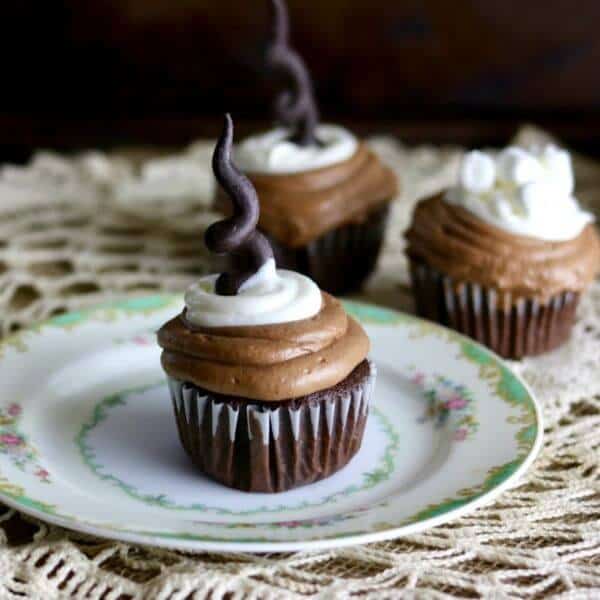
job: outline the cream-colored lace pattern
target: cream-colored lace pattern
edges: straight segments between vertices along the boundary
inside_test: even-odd
[[[582,598],[600,595],[600,283],[596,283],[582,303],[572,341],[551,355],[514,364],[536,391],[544,406],[546,434],[543,452],[523,480],[495,503],[453,523],[396,541],[331,551],[267,556],[195,554],[145,548],[95,539],[35,521],[0,506],[0,598],[207,598],[348,597],[353,594],[375,598],[408,597]],[[49,315],[126,294],[148,290],[180,290],[212,265],[202,246],[202,230],[213,218],[208,209],[212,180],[190,172],[190,163],[208,165],[211,144],[201,142],[166,161],[144,155],[105,155],[93,152],[69,159],[53,154],[38,154],[26,168],[4,167],[0,173],[0,331],[5,333]],[[379,270],[366,289],[365,297],[390,306],[410,310],[411,303],[402,238],[415,201],[444,187],[454,176],[461,150],[424,147],[409,149],[381,137],[371,142],[402,178],[402,194],[395,206]],[[575,155],[579,198],[600,213],[600,164]],[[546,135],[530,127],[519,133],[520,140],[539,140]],[[168,201],[152,190],[170,189]]]

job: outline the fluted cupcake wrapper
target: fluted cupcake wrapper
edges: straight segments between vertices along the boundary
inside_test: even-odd
[[[516,297],[503,293],[501,302],[497,291],[474,283],[466,283],[456,287],[451,278],[420,262],[411,260],[411,276],[417,312],[420,316],[441,323],[469,336],[506,358],[519,359],[525,356],[539,354],[553,350],[568,339],[576,316],[579,294],[567,291],[554,296],[546,304],[534,299]]]
[[[168,381],[180,438],[184,448],[196,466],[205,474],[230,487],[253,492],[279,492],[325,478],[346,465],[360,447],[369,410],[376,377],[375,366],[369,362],[369,375],[342,392],[323,393],[321,398],[270,404],[238,399],[229,402],[191,384],[168,377]]]
[[[274,251],[278,267],[298,271],[308,276],[316,282],[320,288],[334,295],[339,295],[357,290],[374,269],[383,242],[386,224],[390,208],[388,202],[368,214],[363,221],[343,225],[298,248],[291,248],[270,236],[268,236]]]

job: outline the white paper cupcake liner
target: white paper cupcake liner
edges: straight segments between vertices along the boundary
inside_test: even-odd
[[[575,319],[580,294],[568,291],[558,294],[545,303],[504,293],[500,303],[498,291],[472,283],[466,283],[456,286],[451,278],[422,263],[412,260],[411,265],[411,276],[417,312],[422,317],[441,323],[469,336],[506,358],[519,359],[525,356],[539,354],[553,350],[568,339]]]
[[[216,396],[191,384],[167,377],[182,446],[202,472],[228,486],[249,491],[272,492],[282,491],[327,477],[344,466],[360,448],[375,384],[376,367],[370,361],[368,374],[342,393],[334,387],[312,397],[272,404],[240,399],[226,399]]]

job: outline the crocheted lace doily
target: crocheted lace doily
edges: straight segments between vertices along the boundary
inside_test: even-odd
[[[514,364],[532,386],[543,404],[546,428],[544,450],[523,480],[494,503],[448,525],[394,541],[332,551],[262,556],[181,553],[95,539],[30,519],[0,505],[0,598],[201,598],[236,598],[246,594],[257,598],[365,595],[379,598],[400,596],[449,597],[588,597],[600,592],[600,287],[598,281],[582,302],[572,340],[554,354]],[[5,333],[56,313],[123,294],[161,289],[179,290],[210,267],[210,257],[203,251],[202,230],[212,219],[208,202],[214,185],[207,168],[212,144],[201,141],[178,155],[157,158],[146,154],[108,155],[93,152],[69,158],[49,153],[37,154],[26,167],[5,166],[0,173],[0,332]],[[461,150],[424,147],[409,149],[392,140],[380,138],[371,142],[402,178],[402,193],[395,207],[380,265],[363,296],[386,305],[410,311],[412,305],[401,238],[416,200],[443,187],[454,178]],[[600,211],[600,164],[575,156],[579,198],[590,207]],[[546,135],[530,127],[518,133],[521,141],[537,141]]]

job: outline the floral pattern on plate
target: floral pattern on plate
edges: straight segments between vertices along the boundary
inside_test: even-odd
[[[425,423],[433,420],[435,428],[441,428],[451,423],[453,441],[462,442],[472,438],[478,430],[478,424],[475,414],[475,404],[472,392],[464,384],[456,382],[442,375],[437,374],[429,375],[414,368],[410,377],[410,382],[422,389],[426,407],[425,412],[419,422]]]
[[[31,473],[41,482],[46,483],[50,483],[50,474],[38,461],[38,452],[28,441],[26,437],[19,429],[21,419],[23,412],[20,404],[13,402],[4,408],[0,407],[0,454],[7,456],[12,464],[22,471]]]

